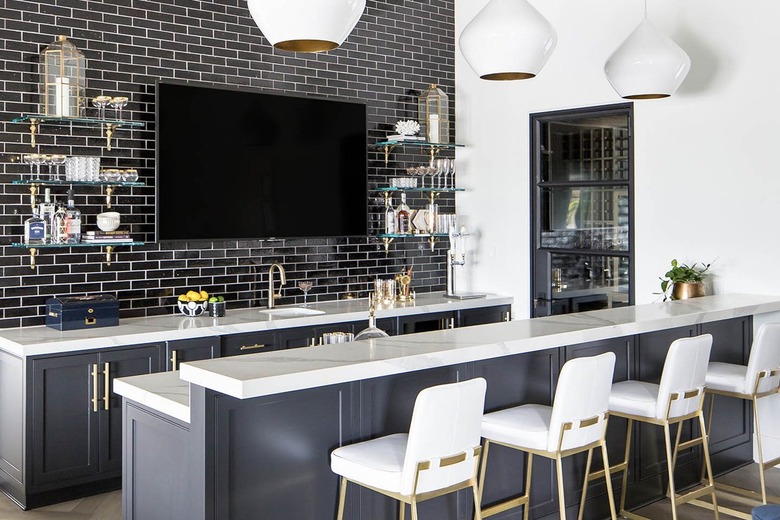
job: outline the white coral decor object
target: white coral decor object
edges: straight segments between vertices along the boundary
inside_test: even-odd
[[[419,132],[420,128],[420,124],[416,121],[412,120],[401,120],[396,123],[395,128],[396,132],[401,135],[413,135]]]

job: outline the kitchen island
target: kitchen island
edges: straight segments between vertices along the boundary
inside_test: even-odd
[[[337,478],[329,470],[329,452],[341,445],[406,430],[418,390],[432,385],[477,377],[487,378],[486,412],[530,402],[550,405],[561,366],[568,359],[610,351],[616,354],[615,382],[632,378],[658,382],[669,343],[677,338],[711,332],[714,338],[711,360],[746,364],[752,337],[753,317],[780,311],[780,298],[771,296],[723,295],[669,303],[635,306],[334,345],[184,363],[179,375],[143,376],[115,381],[115,390],[124,396],[124,513],[126,519],[230,519],[283,517],[293,520],[334,518],[337,495]],[[751,414],[744,402],[718,402],[711,441],[715,473],[730,471],[752,461]],[[629,508],[661,498],[665,492],[662,436],[660,430],[643,424],[634,433],[638,453],[630,466]],[[523,454],[497,448],[488,470],[485,505],[521,493]],[[353,487],[348,494],[347,519],[395,519],[395,504],[373,492]],[[556,490],[550,485],[553,467],[545,461],[536,461],[531,504],[532,519],[557,514]],[[471,519],[472,505],[467,492],[421,504],[420,518]],[[699,479],[701,452],[695,448],[679,453],[677,480],[680,486],[691,485]],[[577,507],[584,457],[565,466],[567,507]],[[611,420],[607,442],[612,462],[619,460],[624,447],[625,421]],[[588,518],[606,518],[607,507],[603,485],[594,482],[586,509]]]

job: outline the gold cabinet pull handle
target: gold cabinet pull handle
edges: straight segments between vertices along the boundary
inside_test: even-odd
[[[93,388],[92,396],[91,400],[93,413],[98,411],[98,402],[99,382],[98,377],[99,373],[97,364],[93,364],[91,373]]]
[[[177,370],[177,350],[173,350],[172,353],[170,361],[171,361],[171,371],[173,371]]]
[[[240,347],[240,351],[254,350],[258,349],[265,348],[268,346],[264,344],[256,344],[254,345],[245,345]]]
[[[104,409],[109,411],[110,393],[110,363],[106,362],[104,365],[104,395],[103,399],[104,403]]]
[[[507,322],[511,321],[511,312],[509,311],[507,311],[505,312],[504,321]]]

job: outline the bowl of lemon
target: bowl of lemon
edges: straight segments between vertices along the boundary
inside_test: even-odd
[[[203,313],[208,307],[209,296],[207,292],[202,290],[200,291],[191,290],[187,292],[180,294],[177,302],[179,311],[184,315],[190,317],[196,317]]]

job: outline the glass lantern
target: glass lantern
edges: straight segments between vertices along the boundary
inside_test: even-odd
[[[425,136],[427,142],[434,143],[449,143],[449,105],[448,96],[435,84],[431,84],[429,89],[421,94],[418,99],[419,121],[421,127],[420,134]]]
[[[78,117],[85,104],[85,57],[73,44],[68,41],[66,35],[59,35],[56,41],[44,48],[40,55],[40,77],[41,113],[46,116],[61,117]]]

